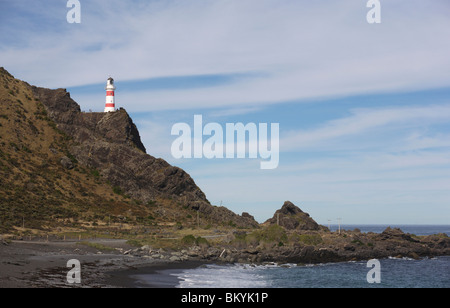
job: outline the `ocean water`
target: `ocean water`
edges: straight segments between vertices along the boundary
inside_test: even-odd
[[[301,266],[290,264],[280,266],[272,265],[257,266],[237,264],[233,265],[207,265],[200,268],[187,270],[175,275],[180,279],[179,288],[373,288],[450,288],[450,257],[427,258],[418,260],[404,258],[400,259],[391,258],[380,260],[380,283],[368,283],[367,274],[373,267],[367,267],[367,262],[348,262]]]
[[[444,233],[450,236],[450,225],[396,225],[374,224],[368,225],[341,225],[341,230],[353,230],[356,228],[360,229],[361,232],[366,233],[370,232],[379,233],[383,232],[387,227],[396,228],[400,228],[403,232],[418,235],[429,235],[433,234]],[[330,225],[330,231],[338,231],[339,226],[335,224]]]
[[[432,258],[425,258],[418,260],[407,258],[389,258],[380,260],[380,283],[368,283],[367,276],[372,267],[367,267],[367,261],[333,263],[301,266],[290,264],[278,265],[274,264],[262,265],[237,264],[231,265],[205,265],[198,268],[164,273],[178,279],[178,288],[374,288],[450,288],[450,255]],[[417,235],[427,235],[439,233],[450,235],[450,225],[437,226],[413,225],[390,225],[391,228],[399,227],[406,233],[411,233]],[[364,232],[372,232],[379,233],[386,229],[389,225],[341,225],[341,229],[353,230],[357,228]]]

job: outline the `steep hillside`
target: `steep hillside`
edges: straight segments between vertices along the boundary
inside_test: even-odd
[[[0,69],[0,232],[29,228],[51,230],[57,227],[72,227],[77,228],[110,226],[117,224],[152,226],[164,224],[176,224],[185,226],[201,224],[218,225],[230,225],[240,227],[257,227],[257,222],[247,216],[243,217],[221,207],[212,206],[190,176],[184,171],[148,154],[140,139],[138,130],[125,110],[114,113],[82,113],[79,106],[64,89],[53,90],[35,87],[16,79],[4,69]]]

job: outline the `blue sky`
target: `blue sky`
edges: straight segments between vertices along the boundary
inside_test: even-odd
[[[66,1],[10,1],[0,0],[0,64],[17,77],[35,85],[52,88],[67,88],[83,110],[103,111],[105,97],[104,86],[109,75],[116,80],[116,104],[129,112],[137,125],[148,152],[186,170],[202,189],[213,204],[223,204],[237,213],[249,212],[259,221],[264,222],[287,200],[292,201],[323,225],[342,217],[342,223],[443,224],[450,222],[450,57],[450,4],[445,0],[381,1],[382,24],[368,24],[366,20],[367,9],[365,0],[324,1],[252,0],[195,0],[125,1],[81,0],[81,24],[68,24]],[[204,123],[280,123],[280,164],[275,170],[261,170],[256,159],[173,159],[170,149],[175,137],[170,134],[174,123],[185,122],[192,125],[194,114],[202,114]]]

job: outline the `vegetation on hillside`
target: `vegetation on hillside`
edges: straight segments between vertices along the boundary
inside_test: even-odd
[[[138,232],[151,233],[164,228],[197,226],[201,227],[213,224],[206,215],[184,206],[171,198],[157,198],[146,202],[131,197],[125,193],[121,187],[113,186],[97,169],[81,164],[71,152],[72,146],[77,144],[72,137],[63,132],[51,118],[42,102],[34,96],[30,86],[26,83],[16,79],[5,70],[0,68],[0,233],[5,233],[48,232],[59,230],[103,230],[107,233],[129,232],[137,234]]]

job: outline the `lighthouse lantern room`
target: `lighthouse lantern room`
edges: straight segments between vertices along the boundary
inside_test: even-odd
[[[110,77],[109,77],[105,88],[106,92],[106,100],[104,112],[106,113],[109,112],[115,112],[115,100],[114,91],[116,88],[114,85],[114,79]]]

